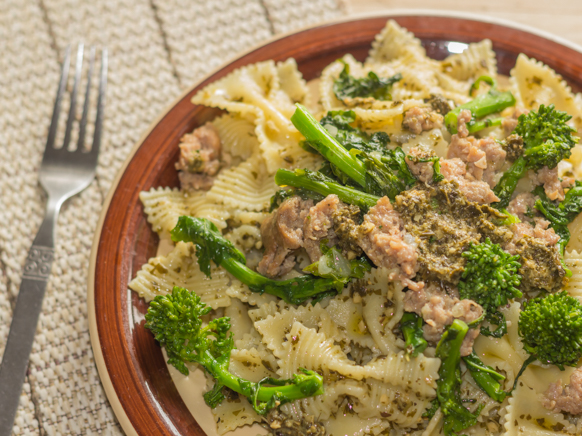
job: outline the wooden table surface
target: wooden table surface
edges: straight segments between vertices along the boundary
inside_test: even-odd
[[[386,9],[434,9],[458,12],[466,12],[510,20],[540,29],[570,40],[582,46],[582,0],[554,0],[550,2],[541,0],[494,0],[480,1],[470,0],[463,2],[456,0],[355,0],[340,0],[346,14],[364,13]]]

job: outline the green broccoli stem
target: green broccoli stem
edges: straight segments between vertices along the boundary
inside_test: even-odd
[[[210,277],[210,262],[213,261],[217,266],[221,266],[236,278],[248,286],[251,291],[261,293],[267,293],[278,297],[290,304],[300,304],[312,297],[315,302],[326,296],[339,292],[350,278],[339,280],[331,278],[321,278],[310,275],[301,276],[291,279],[279,281],[270,279],[254,271],[247,267],[245,257],[230,241],[225,238],[214,224],[207,219],[181,216],[171,234],[173,241],[193,242],[195,244],[200,270]]]
[[[303,189],[315,192],[324,196],[334,194],[338,196],[341,201],[348,204],[352,204],[366,210],[375,205],[380,197],[375,196],[335,182],[325,177],[318,173],[307,170],[298,169],[294,171],[283,169],[279,169],[275,175],[275,182],[280,186],[289,186]]]
[[[492,205],[498,209],[503,209],[507,207],[519,181],[526,173],[528,169],[527,160],[522,156],[513,162],[511,166],[503,175],[498,183],[494,188],[494,192],[500,200]]]
[[[495,126],[501,125],[503,118],[499,117],[500,118],[489,119],[485,119],[480,121],[476,121],[468,123],[467,126],[469,133],[474,133],[481,130]]]
[[[277,297],[290,304],[300,304],[310,298],[318,297],[323,293],[333,290],[333,293],[338,290],[338,281],[330,278],[315,278],[311,275],[307,275],[281,281],[270,279],[252,270],[242,263],[232,258],[226,258],[219,264],[231,274],[243,283],[248,286],[251,291],[261,293],[266,293]],[[344,284],[340,283],[340,290]]]
[[[492,368],[484,364],[474,352],[470,355],[462,358],[473,378],[479,387],[484,391],[493,399],[499,402],[503,402],[507,394],[503,389],[499,382],[505,380],[504,376],[498,373]]]
[[[228,371],[228,366],[217,361],[208,349],[202,355],[197,357],[196,361],[206,369],[219,383],[228,388],[247,397],[253,403],[254,400],[261,402],[267,403],[276,395],[281,402],[289,402],[297,399],[323,394],[323,380],[322,376],[312,371],[305,371],[304,374],[297,374],[291,381],[283,380],[285,381],[268,379],[269,382],[284,383],[292,383],[279,386],[262,386],[261,383],[254,383],[236,376]]]
[[[437,395],[444,417],[444,426],[445,435],[455,435],[459,432],[475,424],[483,406],[481,406],[473,413],[465,408],[460,397],[460,367],[461,355],[460,350],[464,339],[469,329],[468,325],[457,318],[448,328],[443,335],[436,348],[436,357],[440,358],[442,362],[439,371],[439,379],[437,382]]]
[[[358,159],[347,150],[310,114],[305,106],[297,103],[295,111],[291,118],[293,125],[303,134],[310,145],[314,148],[327,160],[339,168],[344,173],[358,184],[364,188],[367,187],[366,175],[367,173],[364,163]]]
[[[508,107],[515,105],[516,100],[510,91],[500,92],[496,90],[496,84],[494,80],[487,76],[480,76],[471,88],[470,95],[476,89],[482,81],[489,83],[492,87],[489,92],[478,96],[474,99],[466,103],[455,108],[446,115],[444,120],[447,128],[451,134],[457,133],[458,117],[463,109],[471,111],[473,119],[468,125],[469,132],[473,133],[493,125],[497,125],[501,123],[501,119],[476,121],[475,119],[499,112]]]
[[[422,326],[423,324],[423,319],[415,313],[404,312],[400,324],[401,330],[405,338],[406,350],[407,354],[413,357],[416,357],[426,349],[428,345],[427,341],[424,339]]]

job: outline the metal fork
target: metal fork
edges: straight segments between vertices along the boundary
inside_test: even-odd
[[[59,148],[54,148],[61,105],[67,82],[70,63],[70,46],[66,52],[45,150],[40,170],[39,181],[48,196],[45,216],[26,259],[21,283],[3,359],[0,368],[0,436],[7,436],[11,435],[31,350],[54,255],[55,225],[60,208],[64,201],[86,189],[94,178],[101,139],[107,77],[107,49],[102,50],[97,107],[92,148],[87,150],[84,143],[89,109],[89,97],[95,58],[95,47],[90,48],[90,61],[82,115],[79,125],[77,148],[73,151],[69,150],[69,146],[73,124],[75,118],[77,93],[81,81],[84,46],[80,44],[76,54],[75,77],[70,99],[70,104],[63,145]]]

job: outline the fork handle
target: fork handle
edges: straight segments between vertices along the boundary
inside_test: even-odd
[[[0,436],[8,436],[12,435],[15,418],[28,365],[29,358],[47,284],[49,278],[54,256],[54,223],[63,200],[49,198],[45,217],[27,257],[23,272],[22,280],[14,311],[9,333],[0,369]]]

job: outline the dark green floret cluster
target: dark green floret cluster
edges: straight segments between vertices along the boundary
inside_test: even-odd
[[[370,71],[366,77],[357,79],[350,74],[350,69],[348,64],[344,62],[344,67],[338,79],[334,82],[333,89],[334,93],[338,99],[343,101],[349,98],[361,98],[372,97],[377,100],[392,100],[391,92],[393,84],[401,80],[403,75],[397,74],[389,78],[381,78],[375,73]]]
[[[206,219],[181,216],[171,234],[173,241],[194,242],[200,270],[210,277],[211,267],[211,261],[225,269],[237,279],[248,286],[250,290],[254,292],[271,294],[291,304],[300,304],[309,299],[314,303],[327,296],[335,295],[353,278],[361,278],[368,262],[356,260],[349,264],[354,268],[349,271],[341,271],[332,276],[322,278],[308,275],[280,281],[267,278],[247,267],[245,257],[230,241],[226,239],[212,222]]]
[[[295,374],[292,378],[285,380],[268,378],[256,383],[238,377],[229,372],[230,355],[234,347],[234,342],[230,330],[230,318],[224,317],[209,321],[207,325],[203,325],[202,317],[209,314],[212,309],[204,304],[195,293],[175,286],[171,294],[157,297],[151,302],[147,313],[145,327],[152,331],[160,345],[165,348],[168,356],[168,362],[187,376],[189,371],[185,363],[194,362],[199,364],[216,379],[215,387],[204,396],[206,403],[214,409],[225,398],[222,392],[224,387],[246,396],[256,412],[262,415],[271,409],[290,401],[323,393],[323,379],[317,372],[302,369],[302,374]]]
[[[458,286],[461,299],[470,299],[481,305],[486,313],[486,319],[500,326],[495,336],[501,336],[506,333],[505,320],[498,310],[499,307],[508,303],[509,299],[520,298],[523,294],[518,288],[522,279],[518,272],[521,266],[518,255],[513,256],[503,250],[499,244],[493,244],[488,237],[482,244],[473,244],[461,255],[468,260]],[[482,334],[492,335],[488,328],[482,328]]]
[[[406,349],[407,354],[413,357],[417,357],[420,354],[427,348],[428,344],[424,338],[423,325],[423,319],[415,313],[409,312],[405,312],[402,317],[400,323],[401,330],[405,339]]]
[[[500,117],[493,119],[482,119],[488,115],[500,112],[504,109],[515,105],[516,101],[513,95],[509,91],[501,92],[497,90],[497,82],[492,78],[488,76],[480,76],[473,84],[468,94],[472,95],[474,91],[478,89],[481,83],[484,82],[490,85],[490,90],[486,93],[479,95],[472,100],[448,112],[444,119],[447,128],[451,134],[457,133],[458,117],[463,110],[467,110],[471,111],[472,119],[467,125],[468,133],[473,133],[494,126],[500,125],[502,120]]]
[[[525,303],[519,319],[518,330],[526,351],[542,363],[555,365],[562,369],[566,366],[576,366],[582,355],[582,305],[576,298],[569,296],[565,290],[561,292],[533,299]]]
[[[514,161],[511,166],[504,174],[493,191],[501,200],[494,205],[498,208],[506,208],[519,181],[529,170],[537,171],[543,167],[555,168],[560,161],[571,156],[571,150],[579,140],[573,134],[577,131],[567,123],[572,117],[565,112],[556,110],[553,104],[548,106],[541,105],[537,111],[533,110],[527,114],[522,114],[519,118],[515,133],[524,139],[523,154]]]

